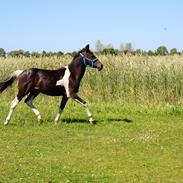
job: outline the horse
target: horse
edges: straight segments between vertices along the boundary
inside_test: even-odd
[[[60,104],[59,109],[54,121],[56,125],[62,113],[69,98],[73,99],[75,101],[83,106],[85,110],[89,121],[92,125],[94,122],[94,118],[93,120],[92,114],[89,109],[86,101],[79,97],[77,93],[78,93],[81,80],[83,77],[87,66],[93,68],[97,68],[100,72],[104,66],[101,62],[94,54],[90,49],[88,44],[76,54],[72,60],[69,65],[60,68],[55,70],[48,70],[36,68],[32,68],[25,70],[17,70],[12,73],[8,78],[0,82],[0,93],[1,93],[16,80],[18,81],[18,94],[11,103],[10,107],[9,112],[3,125],[8,125],[14,110],[18,103],[26,96],[24,101],[32,110],[37,118],[37,120],[40,124],[41,115],[37,108],[33,105],[33,101],[40,93],[51,96],[63,96]]]

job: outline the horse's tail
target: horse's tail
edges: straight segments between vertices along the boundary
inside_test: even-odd
[[[7,87],[12,85],[12,84],[20,75],[23,71],[24,70],[17,70],[13,72],[6,80],[2,81],[0,81],[0,93],[2,93]]]

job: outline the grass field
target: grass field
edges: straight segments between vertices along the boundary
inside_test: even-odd
[[[16,93],[15,85],[3,93],[0,97],[0,182],[54,182],[90,182],[109,183],[107,182],[162,183],[183,182],[183,107],[181,106],[182,90],[182,72],[183,64],[181,56],[173,57],[111,57],[107,58],[101,55],[101,60],[104,60],[105,66],[104,70],[100,73],[94,70],[88,70],[82,84],[80,94],[87,101],[97,123],[96,125],[92,125],[88,124],[86,115],[81,106],[70,100],[63,114],[62,118],[57,126],[54,125],[53,121],[58,109],[60,97],[46,97],[41,95],[34,101],[42,115],[43,120],[41,125],[37,125],[35,117],[31,110],[22,102],[17,107],[9,126],[4,127],[3,123],[8,111],[10,103],[14,97]],[[68,63],[69,57],[62,60],[54,58],[50,60],[25,59],[13,60],[12,59],[0,60],[0,78],[2,79],[14,70],[23,68],[34,67],[49,68],[53,69],[61,65]]]

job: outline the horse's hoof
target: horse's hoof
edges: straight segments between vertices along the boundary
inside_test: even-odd
[[[40,113],[38,116],[37,114],[37,123],[40,125],[42,121]]]
[[[7,126],[8,124],[8,122],[4,122],[4,126]]]
[[[9,122],[9,120],[7,120],[4,122],[4,126],[7,126]]]
[[[57,118],[55,118],[54,123],[56,126],[58,123],[59,119]]]
[[[95,120],[91,117],[89,119],[90,124],[94,125],[95,124]]]
[[[42,123],[42,119],[38,119],[40,120],[37,119],[37,123],[39,125],[43,124]]]
[[[41,120],[41,116],[39,114],[37,117],[38,122],[42,121]]]

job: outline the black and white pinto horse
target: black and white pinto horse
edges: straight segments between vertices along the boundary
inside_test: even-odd
[[[92,114],[88,108],[87,103],[77,95],[78,89],[79,91],[80,82],[84,75],[87,65],[93,68],[97,68],[99,71],[103,69],[103,65],[93,53],[89,48],[89,44],[87,46],[77,53],[70,64],[68,66],[62,67],[56,70],[47,70],[35,68],[24,70],[18,70],[12,73],[9,78],[5,80],[0,82],[0,93],[1,93],[16,80],[18,80],[18,94],[12,102],[10,108],[9,112],[5,121],[4,125],[8,124],[11,118],[13,111],[19,102],[26,96],[25,102],[32,110],[35,114],[37,118],[38,122],[40,122],[41,118],[40,112],[36,108],[32,103],[33,99],[41,93],[52,96],[63,96],[58,112],[55,118],[55,123],[57,123],[64,108],[69,98],[71,98],[82,105],[86,111],[89,121],[92,124],[94,121],[92,117]]]

